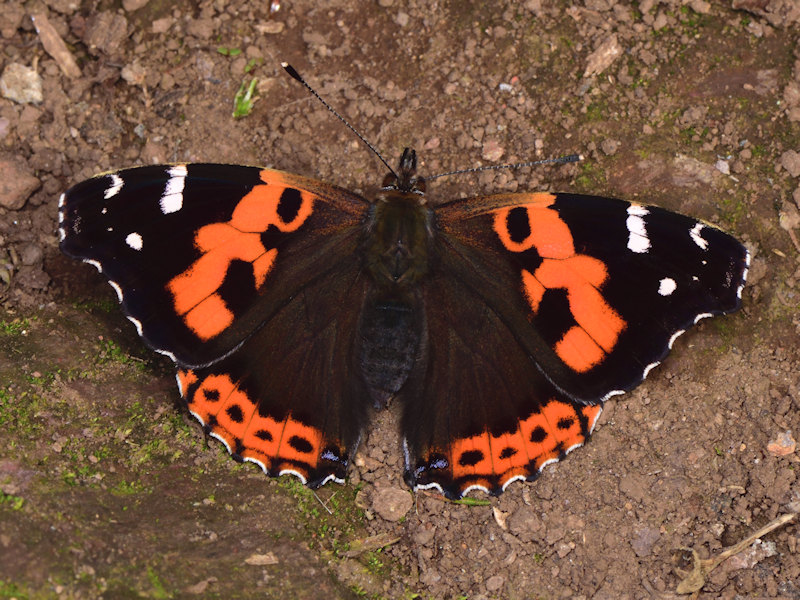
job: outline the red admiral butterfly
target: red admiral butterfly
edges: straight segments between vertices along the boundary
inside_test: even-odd
[[[73,186],[60,200],[59,224],[62,251],[97,267],[115,289],[124,310],[148,345],[176,361],[181,395],[207,432],[225,445],[235,459],[257,463],[268,475],[294,474],[311,487],[343,480],[372,410],[395,398],[403,405],[401,426],[406,482],[415,489],[434,488],[455,499],[476,488],[498,495],[511,481],[536,479],[543,467],[582,445],[593,429],[606,399],[636,387],[668,352],[677,337],[702,318],[737,310],[749,263],[748,251],[734,238],[705,223],[663,209],[609,198],[549,193],[498,194],[438,203],[429,202],[413,149],[404,150],[398,173],[390,173],[373,201],[329,184],[272,169],[222,164],[185,164],[138,167],[101,175]]]

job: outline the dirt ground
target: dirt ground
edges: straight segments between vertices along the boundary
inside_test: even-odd
[[[800,432],[800,49],[800,7],[790,0],[585,2],[439,0],[286,0],[276,11],[267,1],[49,0],[1,3],[0,215],[0,598],[653,598],[673,598],[691,547],[707,559],[779,516],[800,509],[799,459],[794,440]],[[578,191],[650,202],[711,221],[741,238],[754,256],[742,312],[704,322],[678,341],[671,356],[635,392],[609,400],[591,442],[529,483],[515,483],[501,496],[454,504],[433,493],[410,494],[403,482],[396,407],[380,414],[368,432],[346,486],[330,484],[313,494],[291,477],[270,480],[252,465],[239,465],[181,409],[170,363],[144,347],[117,307],[115,296],[95,270],[67,259],[57,251],[57,197],[70,185],[107,169],[164,161],[213,161],[273,166],[368,193],[381,182],[385,170],[358,140],[279,68],[288,60],[394,164],[405,145],[418,149],[421,174],[582,152],[582,164],[449,177],[428,186],[431,199],[512,190]],[[700,598],[800,598],[800,524],[785,525],[716,568],[707,578]],[[255,76],[259,97],[248,117],[233,119],[233,96]]]

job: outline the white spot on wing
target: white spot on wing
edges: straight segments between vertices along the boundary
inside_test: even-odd
[[[437,483],[430,483],[426,484],[418,484],[414,486],[415,491],[418,490],[437,489],[441,494],[445,494],[443,488]]]
[[[343,484],[345,483],[344,479],[336,477],[335,475],[331,474],[330,474],[324,478],[320,483],[319,485],[322,486],[326,484],[330,481],[333,481],[339,484]]]
[[[695,324],[699,322],[701,320],[705,318],[709,318],[713,316],[713,314],[711,313],[701,313],[695,317],[694,322]]]
[[[177,371],[175,376],[177,385],[179,392],[182,397],[185,397],[185,390],[183,386],[183,384],[178,372]]]
[[[668,349],[672,349],[674,343],[677,339],[679,337],[684,333],[685,333],[685,330],[679,330],[673,334],[670,338],[670,339],[668,343]]]
[[[65,199],[66,201],[65,193],[62,193],[59,198],[58,205],[59,209],[63,208],[65,205]]]
[[[649,212],[646,207],[632,204],[627,208],[628,217],[626,220],[626,226],[629,232],[627,248],[633,252],[638,253],[647,253],[651,246],[646,229],[644,218]]]
[[[647,207],[637,204],[631,203],[626,211],[628,215],[633,215],[643,217],[648,215],[649,211]]]
[[[83,263],[84,262],[93,266],[98,270],[98,272],[102,273],[102,266],[98,261],[91,259],[83,259]]]
[[[600,415],[601,415],[603,410],[601,406],[600,410],[595,417],[595,418],[590,424],[589,431],[589,435],[591,435],[596,425],[596,424],[599,420]]]
[[[553,464],[559,462],[559,458],[552,458],[543,462],[539,469],[539,472],[542,472],[544,468],[551,464]]]
[[[306,478],[299,472],[295,470],[291,469],[283,469],[277,474],[280,476],[287,474],[295,475],[300,481],[304,485],[308,484]]]
[[[105,189],[104,193],[104,197],[106,200],[111,198],[117,195],[121,190],[123,186],[123,180],[117,173],[113,173],[109,175],[111,180],[111,184]]]
[[[502,491],[505,491],[508,486],[512,483],[516,481],[523,481],[527,478],[526,477],[521,475],[517,475],[508,479],[502,486]]]
[[[132,232],[127,236],[125,240],[127,245],[131,248],[138,251],[142,250],[143,244],[143,240],[140,234],[136,232]]]
[[[172,360],[172,361],[177,363],[177,361],[175,355],[171,352],[163,349],[155,348],[154,347],[154,351],[165,356],[166,356]]]
[[[229,453],[233,454],[232,453],[231,449],[227,441],[222,437],[216,433],[212,431],[209,435],[219,441],[225,446]]]
[[[652,363],[651,363],[644,369],[643,374],[643,379],[646,379],[651,371],[661,363],[657,361]]]
[[[675,280],[670,278],[665,278],[660,280],[659,284],[658,293],[662,296],[669,296],[674,292],[677,287]]]
[[[143,336],[143,331],[141,322],[137,319],[133,317],[129,316],[128,315],[128,320],[133,323],[136,329],[139,336]]]
[[[121,304],[123,300],[123,293],[121,288],[115,281],[111,280],[110,279],[108,283],[109,283],[116,293],[119,301]]]
[[[185,165],[177,165],[168,169],[167,173],[170,177],[166,184],[164,192],[160,200],[160,208],[163,214],[169,214],[181,210],[183,203],[183,192],[187,173],[187,169]]]
[[[473,484],[464,489],[461,493],[462,497],[467,495],[469,493],[474,490],[478,490],[488,494],[491,492],[484,486],[476,484]]]
[[[704,239],[701,235],[701,233],[705,226],[701,223],[698,222],[690,231],[690,236],[694,243],[703,250],[708,250],[708,241]]]
[[[268,470],[265,464],[261,461],[251,457],[245,457],[243,462],[251,462],[259,466],[265,474],[269,474]]]
[[[182,164],[178,165],[171,166],[168,170],[168,174],[172,177],[178,177],[185,178],[188,174],[188,170],[186,164]]]
[[[622,390],[613,390],[605,394],[601,400],[601,402],[605,402],[612,397],[619,395],[623,395],[625,392]]]
[[[746,251],[745,262],[745,267],[742,274],[742,282],[737,290],[737,297],[741,300],[743,289],[745,285],[749,271],[750,263],[750,255],[749,251]]]

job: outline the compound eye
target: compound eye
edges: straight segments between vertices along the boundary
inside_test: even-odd
[[[392,173],[390,173],[385,176],[381,187],[384,189],[398,189],[398,181],[397,177]]]

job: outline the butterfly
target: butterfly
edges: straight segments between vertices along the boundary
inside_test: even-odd
[[[413,149],[404,150],[397,172],[390,172],[372,201],[328,183],[277,170],[248,166],[197,163],[137,167],[103,174],[73,186],[59,200],[61,251],[96,267],[115,289],[123,309],[147,345],[175,361],[180,395],[208,434],[221,441],[236,460],[254,462],[269,475],[293,474],[312,487],[343,481],[373,411],[399,401],[406,483],[415,489],[436,489],[453,500],[476,489],[499,495],[514,480],[534,480],[545,467],[585,443],[607,399],[635,388],[662,361],[678,336],[701,319],[738,310],[749,264],[749,252],[736,239],[707,223],[659,208],[611,198],[561,193],[510,193],[439,202],[429,201]]]

